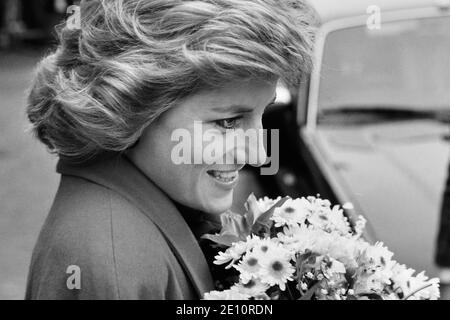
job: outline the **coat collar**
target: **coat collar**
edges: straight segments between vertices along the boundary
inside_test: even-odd
[[[180,213],[170,199],[130,161],[125,156],[117,156],[86,167],[75,167],[60,161],[57,167],[57,172],[66,175],[80,177],[111,189],[119,193],[141,210],[160,230],[168,242],[177,258],[197,291],[198,295],[202,298],[204,293],[213,290],[213,281],[204,255],[199,246],[197,241]]]

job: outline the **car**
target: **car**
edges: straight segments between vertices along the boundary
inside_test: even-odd
[[[264,118],[265,128],[280,130],[280,165],[278,174],[271,176],[246,175],[247,183],[242,190],[256,190],[256,195],[287,195],[295,197],[319,194],[335,203],[353,203],[353,209],[344,210],[352,222],[361,214],[368,220],[365,237],[370,241],[383,241],[395,254],[394,259],[418,270],[426,270],[428,275],[435,276],[439,273],[434,261],[435,246],[439,221],[441,200],[449,163],[450,75],[450,2],[426,0],[345,0],[341,1],[323,0],[310,0],[320,18],[315,49],[315,67],[310,77],[304,80],[299,88],[290,91],[291,96],[268,110]]]

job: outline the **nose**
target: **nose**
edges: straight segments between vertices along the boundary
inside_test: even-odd
[[[242,164],[248,164],[257,167],[264,165],[267,161],[267,155],[264,143],[264,132],[261,120],[258,120],[253,126],[249,127],[246,131],[239,134],[237,138],[238,142],[235,154],[237,163]]]

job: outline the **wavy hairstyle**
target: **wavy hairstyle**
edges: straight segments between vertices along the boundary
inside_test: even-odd
[[[234,80],[267,79],[279,76],[287,85],[296,86],[305,74],[311,70],[315,19],[314,11],[302,0],[93,0],[81,2],[81,13],[82,21],[80,30],[72,30],[63,25],[57,28],[59,43],[55,51],[43,59],[38,66],[35,78],[28,97],[27,114],[37,137],[53,152],[69,162],[82,163],[105,153],[122,152],[135,144],[145,128],[160,115],[188,95],[209,87],[219,87]]]

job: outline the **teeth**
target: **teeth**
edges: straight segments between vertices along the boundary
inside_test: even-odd
[[[209,172],[213,177],[226,183],[231,182],[235,180],[237,176],[237,172],[226,172],[216,171],[213,171]]]

